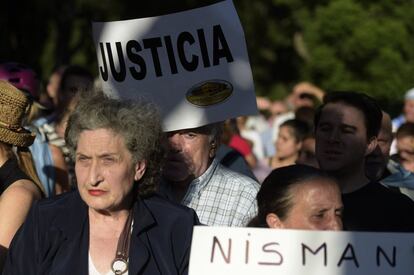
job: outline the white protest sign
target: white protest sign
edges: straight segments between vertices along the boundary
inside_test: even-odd
[[[252,74],[248,58],[244,34],[236,11],[232,1],[225,1],[210,6],[162,16],[130,20],[93,23],[93,31],[99,67],[99,73],[103,90],[108,93],[125,99],[143,98],[159,105],[162,114],[164,130],[169,131],[200,126],[243,115],[257,114],[257,109]]]
[[[228,275],[232,274],[243,275],[259,274],[264,275],[365,275],[414,275],[414,234],[408,233],[337,232],[329,231],[281,230],[262,228],[236,228],[195,226],[194,231],[190,258],[189,275]]]

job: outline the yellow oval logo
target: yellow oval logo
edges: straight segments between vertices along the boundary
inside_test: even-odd
[[[230,97],[233,91],[233,86],[228,82],[224,80],[210,80],[195,85],[191,88],[189,90],[186,94],[186,99],[191,103],[198,106],[203,106],[203,107],[212,105],[220,103]]]

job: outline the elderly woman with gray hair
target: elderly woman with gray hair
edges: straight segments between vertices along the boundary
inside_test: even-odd
[[[162,132],[158,113],[152,104],[111,99],[100,93],[82,99],[69,120],[65,136],[75,162],[75,171],[78,190],[53,199],[39,202],[32,209],[26,221],[13,240],[3,274],[175,274],[186,274],[193,226],[199,222],[193,210],[167,201],[154,194],[160,176],[161,147]]]

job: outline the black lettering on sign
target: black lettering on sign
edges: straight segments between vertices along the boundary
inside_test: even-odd
[[[178,73],[176,61],[174,54],[174,50],[172,45],[172,41],[170,36],[166,36],[165,35],[164,40],[166,47],[168,57],[171,71],[172,74],[176,74]]]
[[[141,80],[145,78],[146,74],[146,67],[145,60],[138,54],[136,54],[142,50],[142,49],[138,41],[134,40],[131,40],[127,42],[126,49],[127,55],[130,61],[133,63],[138,65],[140,69],[138,70],[134,67],[133,66],[129,67],[129,70],[133,78],[137,80]]]
[[[206,41],[203,29],[197,29],[197,32],[200,45],[200,48],[202,55],[203,64],[205,68],[210,67],[210,62],[207,47]]]
[[[115,42],[116,48],[116,54],[118,58],[119,72],[116,70],[114,57],[113,56],[110,43],[106,43],[106,45],[108,56],[109,63],[111,72],[113,77],[116,81],[120,82],[124,81],[124,80],[126,76],[125,62],[121,42]]]
[[[348,243],[343,253],[342,254],[340,259],[337,265],[338,267],[341,266],[343,260],[352,260],[357,268],[359,268],[359,264],[353,247],[350,243]],[[348,257],[347,255],[348,251],[350,251],[350,255]]]
[[[145,49],[150,49],[153,61],[153,63],[156,75],[158,77],[162,76],[162,73],[160,61],[157,48],[162,47],[162,42],[160,37],[157,37],[153,38],[143,39],[143,44]]]
[[[101,66],[99,67],[101,75],[103,81],[107,81],[109,76],[107,66],[107,62],[106,60],[104,47],[102,42],[99,43],[99,48],[101,53],[103,65],[103,67]]]
[[[248,264],[249,260],[249,252],[250,244],[249,240],[246,240],[245,253],[245,264]],[[250,236],[250,233],[248,233],[248,236]]]
[[[232,54],[228,45],[225,37],[220,25],[215,25],[213,28],[213,65],[215,66],[220,64],[220,59],[222,58],[226,58],[227,62],[230,63],[234,61]]]
[[[232,240],[230,239],[228,239],[228,245],[227,254],[225,254],[225,252],[220,242],[216,236],[213,237],[213,242],[211,252],[211,257],[210,262],[213,263],[214,261],[214,257],[216,249],[217,246],[220,251],[224,261],[228,264],[231,260],[231,254]]]
[[[204,29],[197,29],[193,36],[192,32],[184,31],[179,33],[175,41],[170,35],[159,37],[145,38],[141,42],[134,40],[130,40],[123,44],[120,42],[99,42],[98,50],[102,58],[102,64],[99,69],[102,80],[107,81],[111,75],[115,81],[121,82],[125,80],[127,73],[130,73],[133,79],[142,80],[146,78],[149,71],[148,67],[151,61],[146,59],[152,59],[154,71],[156,77],[162,77],[165,73],[167,69],[162,67],[163,63],[160,62],[160,55],[166,54],[171,74],[177,74],[179,71],[178,61],[184,70],[191,72],[197,70],[202,61],[203,68],[219,65],[224,60],[229,63],[235,61],[232,54],[223,31],[220,25],[214,25],[211,32],[207,32],[213,36],[207,38]],[[128,61],[132,63],[132,66],[125,66]],[[145,50],[149,50],[150,54],[146,54]],[[209,53],[212,53],[212,59],[210,59]],[[199,54],[194,53],[199,49]],[[207,41],[211,42],[208,45]]]
[[[309,247],[305,244],[302,243],[302,265],[305,266],[306,264],[306,251],[308,251],[312,254],[314,255],[318,254],[320,250],[323,250],[324,260],[324,266],[327,266],[327,247],[326,243],[324,243],[314,251]]]
[[[262,250],[263,252],[268,253],[274,253],[278,256],[277,258],[278,260],[274,262],[258,262],[259,265],[281,265],[283,262],[283,256],[278,250],[274,249],[268,249],[271,247],[279,244],[280,243],[274,242],[270,243],[267,243],[263,245]]]
[[[180,61],[183,67],[188,71],[193,71],[197,69],[198,63],[198,56],[197,56],[193,54],[191,60],[187,60],[185,53],[185,49],[184,47],[186,43],[190,44],[191,45],[195,43],[195,40],[191,33],[187,32],[182,32],[178,35],[177,42],[177,48]]]
[[[376,262],[377,266],[381,266],[380,259],[380,257],[381,253],[386,260],[390,266],[395,267],[396,265],[396,248],[397,247],[393,246],[392,253],[392,259],[389,258],[383,249],[379,246],[377,246],[376,255]]]

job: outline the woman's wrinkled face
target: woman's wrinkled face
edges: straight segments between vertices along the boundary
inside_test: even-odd
[[[290,189],[292,207],[288,212],[285,218],[281,222],[278,227],[281,228],[297,229],[316,230],[343,230],[342,217],[343,207],[340,190],[337,184],[333,180],[327,179],[315,179],[307,182],[295,185]]]
[[[108,129],[97,129],[95,130],[85,130],[80,134],[76,151],[75,169],[79,191],[82,198],[90,208],[99,212],[109,212],[127,208],[129,207],[133,197],[132,191],[134,182],[140,180],[145,171],[145,162],[140,162],[134,166],[131,154],[126,147],[123,137]]]

